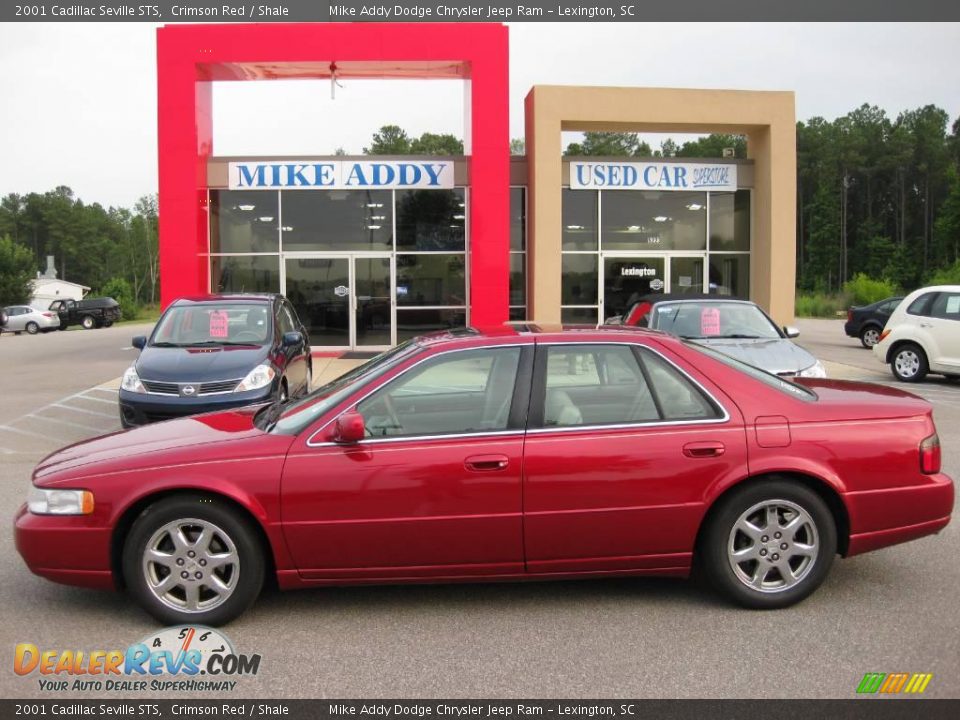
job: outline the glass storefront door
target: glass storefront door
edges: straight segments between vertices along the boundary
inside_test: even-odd
[[[704,294],[704,278],[705,258],[703,254],[682,255],[678,254],[650,255],[632,255],[603,253],[602,272],[601,276],[602,292],[600,322],[617,315],[622,315],[636,299],[645,295],[662,293],[685,294]]]
[[[392,261],[390,255],[293,253],[285,255],[283,292],[295,307],[309,334],[311,345],[350,348],[385,348],[393,344],[394,331],[393,280]]]

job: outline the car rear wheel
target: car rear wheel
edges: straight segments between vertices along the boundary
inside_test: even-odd
[[[30,321],[25,325],[25,329],[28,334],[33,335],[37,334],[39,330],[39,326],[36,322]]]
[[[880,333],[880,329],[875,326],[867,326],[860,332],[860,338],[862,345],[866,348],[871,348],[879,342]]]
[[[215,498],[201,495],[183,495],[162,500],[147,508],[135,522],[125,543],[123,553],[123,573],[129,589],[143,608],[159,621],[169,625],[189,622],[211,625],[224,624],[239,616],[254,602],[263,584],[265,568],[263,549],[251,524],[238,513]]]
[[[928,372],[928,364],[926,355],[920,347],[912,343],[908,343],[896,349],[890,362],[892,373],[896,379],[905,382],[921,382]]]
[[[823,582],[832,564],[837,545],[836,527],[829,509],[820,497],[807,487],[787,480],[773,479],[754,483],[734,492],[715,509],[702,536],[699,551],[704,571],[715,588],[734,602],[748,608],[771,609],[786,607],[805,599]]]
[[[84,315],[81,321],[81,324],[83,328],[88,330],[96,328],[96,322],[94,318],[90,315]]]

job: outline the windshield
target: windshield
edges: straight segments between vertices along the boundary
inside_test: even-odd
[[[150,347],[192,347],[206,345],[266,345],[272,336],[270,305],[265,303],[205,303],[171,307],[161,318],[150,340]]]
[[[409,340],[392,349],[380,354],[332,381],[318,388],[304,398],[283,406],[282,411],[275,421],[269,415],[270,405],[259,412],[255,422],[259,428],[282,434],[297,434],[316,419],[341,402],[355,390],[358,385],[373,380],[405,360],[421,351],[421,347],[413,340]]]
[[[686,339],[717,339],[724,338],[747,339],[778,339],[783,337],[776,325],[755,305],[747,303],[738,303],[719,301],[660,303],[656,305],[652,327]]]
[[[802,400],[812,401],[817,399],[816,394],[808,388],[789,381],[779,376],[772,374],[727,355],[707,346],[694,342],[684,342],[686,346],[711,357],[738,371],[743,373],[783,393]]]

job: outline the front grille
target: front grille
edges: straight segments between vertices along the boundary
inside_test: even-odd
[[[178,385],[175,383],[151,381],[141,379],[141,383],[148,392],[156,394],[173,395],[175,396],[179,394]]]
[[[229,380],[225,381],[204,383],[200,385],[199,391],[199,395],[207,395],[233,392],[240,382],[240,380]]]

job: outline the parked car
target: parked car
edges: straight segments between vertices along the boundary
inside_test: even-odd
[[[921,382],[929,372],[945,375],[951,378],[960,377],[960,284],[921,288],[907,296],[892,313],[873,350],[875,357],[889,365],[895,378],[907,382]]]
[[[780,328],[757,304],[744,300],[714,295],[678,295],[654,294],[642,297],[632,303],[623,316],[608,319],[606,324],[645,327],[660,330],[685,339],[694,340],[773,374],[788,377],[827,377],[823,365],[808,351],[790,340],[800,335],[794,327]]]
[[[141,350],[140,356],[123,375],[119,395],[121,425],[127,428],[165,419],[276,400],[282,403],[291,397],[300,397],[309,392],[312,379],[312,362],[308,335],[291,304],[281,294],[249,295],[238,294],[179,299],[172,303],[161,317],[149,338],[142,336],[133,338],[132,345]]]
[[[41,332],[48,332],[59,328],[60,320],[56,313],[48,311],[42,311],[26,305],[14,305],[3,308],[7,318],[2,330],[15,333],[26,332],[32,335]]]
[[[85,329],[109,327],[121,317],[120,307],[115,299],[107,297],[78,300],[67,299],[54,301],[49,305],[49,310],[56,312],[60,319],[60,329],[64,330],[73,325],[80,325]]]
[[[902,300],[902,296],[888,298],[865,306],[855,306],[848,309],[847,318],[844,329],[847,336],[859,338],[865,348],[872,348],[879,340],[881,332],[890,316]]]
[[[29,501],[15,515],[15,544],[32,572],[56,581],[98,588],[124,588],[161,622],[218,625],[238,616],[253,602],[269,574],[283,589],[350,584],[538,579],[632,575],[687,576],[695,562],[720,591],[747,608],[779,608],[803,600],[825,579],[836,554],[847,557],[938,532],[948,524],[954,503],[953,481],[940,471],[940,448],[929,402],[895,388],[829,380],[786,381],[701,345],[646,331],[523,332],[501,327],[488,333],[467,330],[442,332],[403,343],[294,403],[263,405],[175,420],[73,445],[43,460],[34,472]]]

